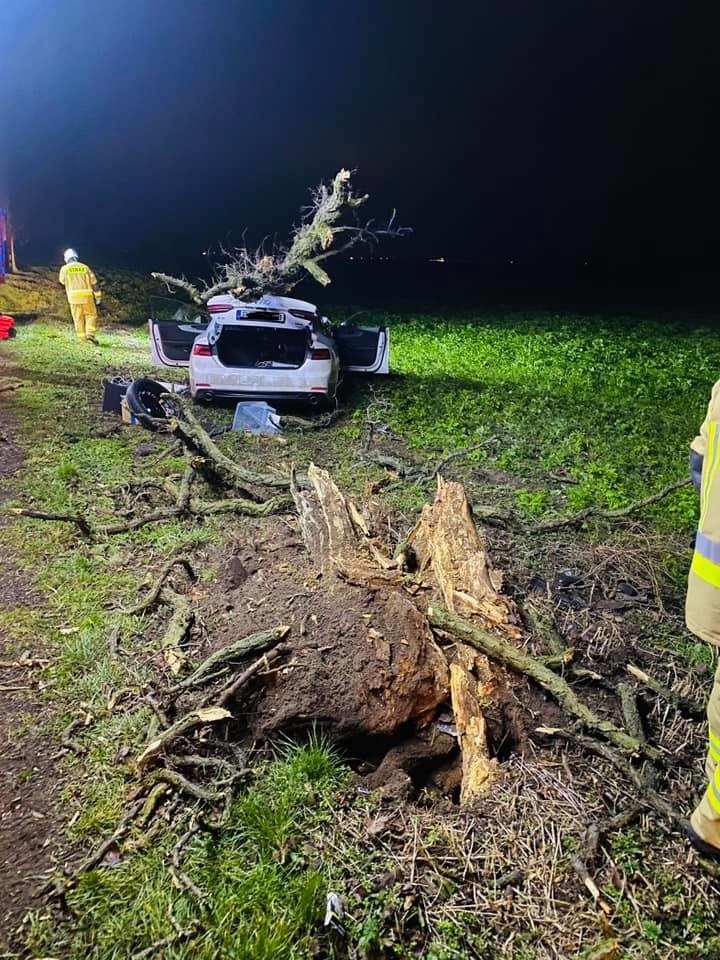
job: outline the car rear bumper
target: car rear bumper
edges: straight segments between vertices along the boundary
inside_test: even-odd
[[[254,400],[306,402],[316,403],[333,398],[327,391],[258,391],[234,389],[216,389],[209,387],[198,387],[191,391],[192,398],[199,401],[222,400]]]

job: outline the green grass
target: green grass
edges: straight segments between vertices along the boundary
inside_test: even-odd
[[[173,934],[169,913],[185,928],[197,920],[200,932],[191,941],[165,948],[162,955],[168,959],[192,957],[198,960],[300,960],[311,955],[311,942],[321,930],[327,887],[326,877],[318,870],[313,850],[306,846],[307,837],[322,831],[332,819],[335,796],[347,775],[330,748],[314,738],[308,743],[286,747],[277,758],[256,768],[253,783],[234,803],[222,831],[200,836],[190,844],[182,867],[199,887],[212,893],[205,907],[169,883],[167,862],[181,830],[169,831],[143,854],[124,858],[118,867],[93,871],[85,876],[69,896],[68,905],[84,919],[81,925],[59,937],[54,919],[35,918],[29,933],[29,946],[37,956],[62,949],[63,960],[123,960]]]
[[[688,447],[703,418],[713,383],[720,375],[720,339],[715,331],[674,322],[624,317],[512,313],[458,316],[405,316],[374,314],[369,320],[389,323],[392,337],[392,369],[398,376],[380,390],[392,404],[387,420],[418,451],[448,452],[496,436],[494,465],[544,488],[519,494],[517,504],[526,515],[543,515],[554,505],[570,512],[590,505],[615,508],[636,500],[687,474]],[[695,519],[694,492],[684,489],[649,512],[665,528],[691,529]],[[565,471],[579,482],[560,491],[548,474]],[[489,461],[491,452],[471,455],[476,463]]]
[[[273,448],[276,457],[331,466],[341,485],[357,492],[384,472],[360,461],[359,441],[366,407],[373,395],[389,401],[385,418],[416,458],[430,460],[487,438],[495,440],[460,464],[472,484],[472,470],[492,468],[509,483],[476,482],[484,502],[498,502],[532,518],[593,505],[615,507],[643,496],[686,473],[687,445],[698,428],[720,361],[720,345],[714,332],[659,321],[536,314],[386,316],[378,313],[368,320],[392,325],[394,378],[370,385],[352,384],[347,403],[356,408],[338,429],[289,439],[287,448]],[[495,959],[507,930],[478,926],[472,914],[456,911],[431,934],[420,928],[402,880],[377,881],[394,866],[381,845],[369,852],[364,830],[375,803],[347,792],[347,770],[326,743],[286,746],[276,757],[256,766],[222,830],[192,841],[184,868],[209,897],[202,906],[172,885],[166,862],[181,828],[169,828],[133,855],[123,853],[119,866],[85,875],[69,898],[77,921],[58,924],[56,915],[35,914],[27,926],[32,955],[82,960],[121,960],[173,935],[168,910],[184,928],[198,919],[199,934],[161,949],[168,960],[243,958],[302,960],[313,955],[446,960]],[[89,847],[114,828],[134,773],[131,760],[118,760],[119,746],[135,757],[147,733],[150,713],[137,698],[112,705],[118,689],[136,689],[154,674],[150,661],[162,630],[161,618],[124,618],[116,609],[135,600],[147,574],[171,551],[221,545],[229,524],[172,521],[97,545],[84,543],[70,527],[16,520],[3,530],[4,545],[33,576],[44,608],[0,613],[0,628],[16,649],[45,649],[52,661],[43,676],[55,716],[48,734],[55,737],[82,709],[93,721],[75,736],[89,752],[70,763],[64,798],[74,837]],[[96,515],[115,510],[110,491],[134,474],[177,472],[178,460],[149,468],[134,450],[153,438],[136,428],[107,433],[114,421],[100,416],[103,376],[125,373],[153,375],[145,330],[101,326],[99,350],[76,342],[60,301],[45,293],[50,318],[20,329],[16,340],[0,346],[0,359],[14,362],[26,384],[12,398],[28,454],[22,474],[11,481],[13,504]],[[649,897],[641,915],[617,892],[617,925],[635,945],[632,957],[650,956],[668,939],[683,956],[712,956],[715,917],[694,908],[685,917],[674,914],[675,877],[653,874],[654,896],[666,911],[660,917]],[[661,529],[686,534],[693,528],[695,495],[688,489],[663,502],[647,516]],[[333,953],[320,926],[328,890],[350,895],[347,944]],[[612,854],[630,875],[640,866],[647,835],[632,830],[618,837]],[[399,483],[385,498],[411,516],[428,497],[423,487]],[[707,664],[709,651],[689,637],[658,639],[693,664]],[[127,277],[109,278],[110,299],[142,301],[142,286]],[[509,960],[541,957],[531,933],[517,933]],[[339,807],[350,814],[356,833],[344,837],[333,824]],[[114,626],[120,629],[122,656],[111,655],[108,642]],[[242,454],[262,458],[269,447],[243,442]],[[458,881],[448,878],[437,902],[450,899]],[[560,486],[549,475],[566,472],[579,482]],[[228,422],[230,410],[202,412],[216,422]],[[679,582],[685,573],[676,557],[668,558]],[[438,837],[419,831],[420,841],[430,849]],[[705,931],[707,952],[691,953]],[[226,449],[237,450],[241,440],[226,438]],[[358,878],[368,878],[367,889],[358,894]],[[121,315],[115,306],[105,319]]]

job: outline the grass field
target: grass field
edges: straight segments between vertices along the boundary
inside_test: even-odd
[[[416,870],[412,858],[399,857],[390,841],[372,839],[367,827],[386,813],[375,798],[358,795],[341,755],[318,736],[308,742],[279,744],[263,755],[222,826],[189,842],[183,868],[206,896],[199,902],[172,880],[168,865],[174,846],[193,820],[190,806],[149,841],[139,831],[114,867],[90,871],[68,895],[71,919],[43,909],[27,918],[23,935],[29,956],[78,960],[119,960],[132,957],[280,960],[316,957],[540,960],[546,958],[712,958],[720,955],[717,902],[697,880],[683,878],[681,842],[675,865],[664,873],[642,854],[654,834],[647,820],[614,838],[606,854],[616,871],[602,889],[613,908],[611,922],[599,919],[569,867],[577,837],[563,836],[553,861],[565,905],[518,927],[517,912],[499,887],[487,913],[473,912],[464,896],[459,833],[426,805],[402,816],[418,856],[437,864],[436,889],[420,894],[403,870]],[[720,339],[713,331],[688,324],[628,317],[473,313],[373,315],[366,319],[391,325],[393,376],[384,382],[352,384],[344,400],[345,413],[334,430],[289,439],[278,455],[304,464],[311,457],[331,469],[354,494],[383,472],[360,460],[370,416],[400,439],[385,441],[385,449],[432,464],[456,450],[486,442],[457,466],[476,502],[511,511],[522,521],[567,514],[587,506],[620,507],[686,475],[688,442],[695,435],[720,366]],[[3,531],[4,548],[32,575],[46,605],[0,613],[0,627],[19,651],[39,642],[52,663],[43,671],[44,694],[54,713],[47,734],[56,738],[81,708],[94,719],[77,735],[87,753],[65,763],[65,802],[72,840],[87,848],[112,831],[133,781],[129,764],[117,760],[120,743],[131,757],[141,748],[151,711],[139,698],[120,711],[113,702],[115,690],[141,688],[151,674],[151,651],[160,626],[152,617],[118,619],[109,609],[129,603],[171,549],[211,559],[230,533],[224,523],[172,521],[100,544],[83,543],[67,525],[15,520]],[[8,399],[28,459],[13,481],[14,503],[45,510],[103,515],[116,509],[111,493],[136,473],[161,476],[179,468],[180,460],[139,467],[135,449],[149,437],[138,428],[117,429],[98,413],[103,375],[148,372],[146,331],[106,325],[99,350],[75,342],[57,304],[57,316],[21,327],[16,340],[0,345],[0,364],[23,383]],[[656,628],[674,636],[674,654],[702,679],[709,657],[679,626],[677,615],[696,512],[695,494],[690,488],[679,490],[644,514],[640,538],[665,558],[664,600],[674,612]],[[388,494],[401,523],[410,524],[432,488],[400,483]],[[346,900],[345,935],[327,933],[321,924],[330,890]],[[42,308],[42,289],[28,302],[16,291],[3,308]],[[119,657],[109,653],[109,635],[119,627],[129,648]],[[597,544],[613,534],[593,523],[580,535]],[[523,564],[538,563],[537,548],[517,539]],[[261,460],[266,449],[255,443],[239,452]],[[482,879],[483,858],[473,884],[493,886],[498,876]],[[231,410],[210,413],[218,423],[230,420]],[[105,317],[127,321],[128,309]]]

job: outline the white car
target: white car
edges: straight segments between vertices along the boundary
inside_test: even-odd
[[[291,298],[267,295],[253,303],[243,302],[229,295],[220,295],[209,299],[206,310],[172,301],[173,314],[171,320],[149,319],[152,358],[156,365],[189,368],[190,392],[195,400],[207,402],[223,399],[303,400],[317,405],[334,401],[341,375],[345,371],[384,374],[389,372],[389,331],[385,328],[357,327],[351,321],[333,329],[314,304]]]

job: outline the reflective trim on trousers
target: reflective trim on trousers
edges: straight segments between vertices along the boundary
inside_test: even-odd
[[[715,814],[720,818],[720,786],[717,784],[720,779],[720,768],[716,768],[715,774],[708,786],[706,796],[711,807]]]
[[[715,763],[720,763],[720,737],[711,730],[709,732],[709,753]]]
[[[696,550],[693,556],[691,567],[691,571],[699,578],[713,587],[720,589],[720,563],[716,563],[705,557]]]
[[[716,542],[705,533],[698,531],[696,535],[695,549],[701,556],[715,564],[720,564],[720,543]]]

